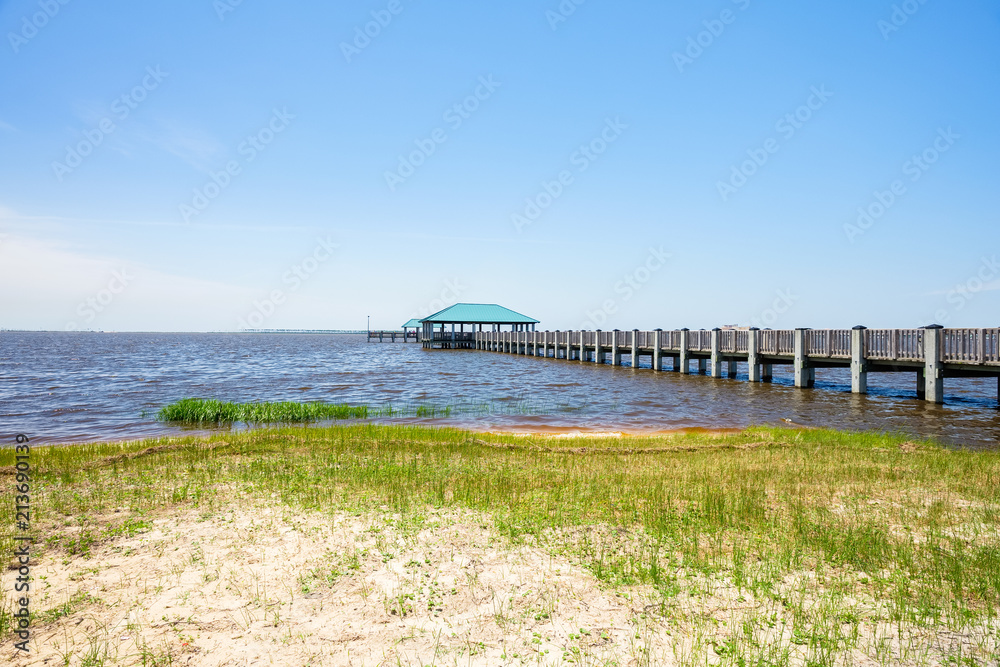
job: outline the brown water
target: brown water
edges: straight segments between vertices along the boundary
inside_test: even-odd
[[[426,350],[415,344],[368,343],[361,335],[0,333],[0,444],[10,444],[17,433],[26,433],[33,443],[116,440],[187,433],[193,430],[157,422],[152,415],[163,405],[187,396],[237,401],[320,401],[381,406],[455,406],[450,417],[395,419],[413,423],[451,425],[481,430],[650,432],[694,428],[739,428],[754,424],[793,424],[844,429],[896,431],[973,447],[994,447],[1000,444],[1000,412],[996,404],[997,380],[947,379],[945,406],[915,400],[915,374],[870,374],[870,395],[851,395],[847,370],[818,370],[816,389],[792,388],[791,375],[776,368],[772,384],[748,384],[744,364],[737,379],[707,377],[474,351]]]

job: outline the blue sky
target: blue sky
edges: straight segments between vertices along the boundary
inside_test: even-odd
[[[346,3],[185,0],[169,3],[0,1],[0,328],[127,330],[236,330],[242,328],[348,328],[389,327],[456,301],[499,303],[536,317],[548,328],[705,328],[726,324],[790,327],[910,327],[937,321],[950,326],[996,326],[1000,291],[998,188],[1000,134],[1000,5],[982,0],[817,3],[716,0],[709,2],[508,1],[488,3],[403,0]]]

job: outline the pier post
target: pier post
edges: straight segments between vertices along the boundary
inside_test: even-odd
[[[690,374],[688,349],[689,329],[683,327],[680,331],[680,347],[679,351],[680,373],[683,374]]]
[[[717,378],[722,376],[722,363],[720,347],[720,328],[712,328],[710,339],[711,347],[711,377]]]
[[[578,359],[581,363],[585,361],[586,356],[585,345],[585,333],[582,329],[579,333],[579,355]]]
[[[852,393],[863,394],[867,394],[867,369],[865,353],[865,335],[866,327],[858,325],[851,329],[851,387]]]
[[[726,363],[728,363],[727,373],[727,377],[732,378],[736,378],[738,371],[738,362],[735,360],[730,360]]]
[[[803,328],[799,328],[794,331],[794,386],[799,387],[813,387],[815,380],[815,370],[809,366],[807,355],[806,338],[808,329]]]
[[[639,355],[638,346],[638,337],[639,329],[633,329],[633,334],[631,352],[631,368],[635,370],[638,366],[638,359]]]
[[[594,364],[601,364],[602,360],[601,357],[602,353],[601,342],[601,331],[599,328],[595,333],[595,349]]]
[[[918,400],[926,400],[926,381],[925,377],[926,375],[925,370],[922,368],[916,372],[916,393]]]
[[[943,329],[941,325],[934,324],[924,327],[924,350],[925,366],[924,370],[925,388],[925,400],[938,404],[943,403],[944,388],[943,383],[943,370],[942,357]]]
[[[697,360],[698,364],[698,374],[704,375],[707,371],[708,365],[708,360],[704,358],[700,358]]]
[[[662,329],[658,328],[654,330],[654,336],[652,358],[652,366],[654,371],[662,371],[662,339],[661,341],[662,333]]]
[[[748,332],[748,382],[761,382],[761,369],[759,361],[758,349],[758,328],[752,327]]]
[[[768,383],[772,382],[773,378],[773,364],[767,363],[762,365],[762,382]]]
[[[612,330],[611,349],[611,361],[613,366],[621,366],[621,354],[619,348],[619,329]]]

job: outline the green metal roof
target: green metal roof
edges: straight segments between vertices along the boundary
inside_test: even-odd
[[[420,325],[420,321],[417,317],[409,320],[400,327],[403,328],[418,328]]]
[[[486,323],[509,324],[525,324],[538,323],[538,321],[496,304],[480,304],[458,303],[420,320],[420,322],[445,323]]]

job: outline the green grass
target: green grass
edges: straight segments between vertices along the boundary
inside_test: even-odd
[[[227,402],[214,399],[185,398],[160,409],[155,416],[158,421],[191,424],[284,424],[332,420],[404,418],[439,418],[460,415],[482,416],[493,414],[546,414],[556,411],[568,412],[573,410],[566,406],[551,406],[520,399],[484,402],[464,402],[447,405],[422,404],[386,405],[377,407],[317,402],[251,402],[247,403]]]
[[[304,422],[321,420],[364,419],[369,416],[369,408],[365,406],[351,406],[346,404],[281,402],[235,403],[209,399],[186,398],[164,407],[157,413],[156,419],[160,421],[194,423],[235,423],[239,422],[252,424]]]
[[[35,525],[45,526],[49,550],[83,553],[82,534],[97,541],[146,527],[119,515],[114,526],[96,518],[69,537],[59,527],[127,507],[136,518],[180,506],[224,509],[242,495],[276,499],[297,510],[371,512],[419,518],[431,508],[464,508],[488,513],[504,540],[533,543],[575,559],[618,591],[643,583],[659,593],[661,614],[679,613],[676,599],[706,579],[725,581],[757,600],[768,601],[793,620],[785,647],[807,646],[815,664],[827,664],[859,642],[859,628],[878,626],[964,628],[996,617],[1000,606],[1000,452],[951,450],[886,434],[757,428],[722,436],[701,434],[613,439],[559,439],[471,433],[459,430],[367,423],[316,428],[258,429],[213,437],[32,448]],[[734,664],[760,659],[784,664],[788,654],[733,629],[724,643],[698,645]],[[12,549],[12,485],[7,484],[0,514],[0,549]],[[799,594],[788,586],[804,572],[812,573]],[[856,599],[879,600],[877,608],[858,611]],[[13,465],[13,451],[0,451],[0,466]]]

